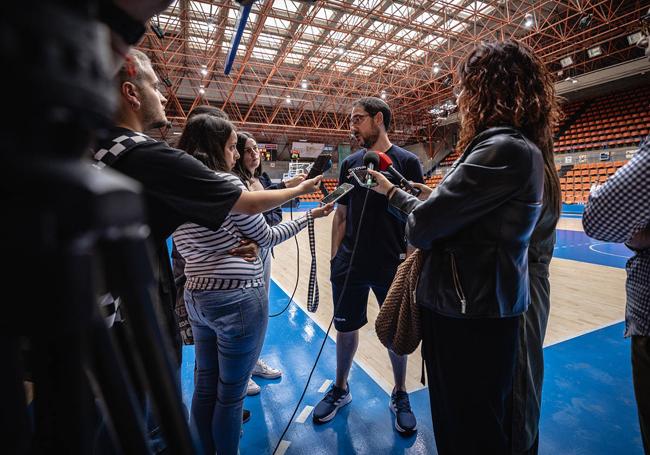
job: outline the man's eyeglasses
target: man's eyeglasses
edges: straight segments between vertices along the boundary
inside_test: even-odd
[[[350,125],[356,125],[362,122],[365,117],[369,117],[372,115],[368,114],[355,114],[350,117]]]

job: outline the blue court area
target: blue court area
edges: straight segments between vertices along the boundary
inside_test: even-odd
[[[546,348],[546,375],[541,426],[540,453],[553,455],[560,454],[643,454],[641,444],[633,395],[628,340],[622,339],[623,327],[621,323]],[[411,402],[418,421],[419,432],[411,438],[403,438],[394,431],[392,416],[388,408],[388,394],[356,364],[352,368],[350,382],[353,402],[341,410],[333,421],[320,426],[313,424],[304,406],[315,406],[322,396],[319,390],[327,380],[333,380],[335,368],[335,344],[328,339],[306,395],[284,440],[289,442],[287,454],[436,454],[428,402],[428,391],[424,389],[411,394]],[[297,305],[291,304],[287,312],[271,320],[262,357],[271,364],[284,370],[283,378],[276,380],[257,380],[262,387],[261,395],[246,398],[245,407],[253,412],[251,420],[245,425],[241,445],[241,454],[271,454],[302,392],[325,334]],[[182,376],[184,400],[189,407],[193,385],[194,347],[185,347]],[[288,296],[272,282],[271,299],[273,313],[280,310],[288,303]],[[414,356],[411,361],[419,362],[419,357]]]
[[[573,260],[612,267],[624,268],[627,261],[633,254],[624,244],[604,242],[589,238],[584,232],[558,229],[556,232],[556,244],[554,252],[554,257]]]

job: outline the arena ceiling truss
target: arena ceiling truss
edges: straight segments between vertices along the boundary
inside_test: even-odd
[[[177,0],[163,13],[155,17],[140,47],[152,58],[156,71],[166,85],[167,109],[173,127],[161,130],[163,138],[179,131],[192,107],[206,103],[222,108],[238,126],[255,134],[260,141],[283,142],[304,139],[314,142],[337,143],[349,139],[348,119],[351,102],[363,96],[383,96],[393,109],[396,119],[390,136],[398,143],[423,141],[433,136],[436,125],[431,109],[453,104],[453,71],[457,63],[478,41],[513,37],[525,41],[539,53],[560,80],[640,57],[643,52],[633,44],[634,33],[639,31],[638,19],[649,5],[641,1],[568,0],[524,1],[500,0],[488,1],[460,0],[435,1],[419,0],[335,0],[308,2],[285,0],[261,0],[254,3],[231,73],[224,76],[224,64],[241,5],[232,0]]]

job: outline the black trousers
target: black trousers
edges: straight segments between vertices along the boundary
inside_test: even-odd
[[[632,336],[631,353],[633,377],[634,387],[642,438],[645,454],[650,455],[650,337],[646,336]]]
[[[422,317],[423,343],[422,348],[427,370],[433,428],[439,455],[456,454],[468,455],[475,454],[511,454],[512,413],[511,394],[516,359],[520,318],[516,317],[496,319],[459,319],[442,316],[423,308]]]
[[[519,329],[519,343],[513,388],[513,424],[512,435],[513,453],[519,455],[534,455],[538,453],[539,434],[538,430],[539,426],[544,369],[543,346],[550,310],[550,286],[547,266],[539,273],[532,273],[534,264],[529,264],[530,270],[530,291],[531,301],[527,311],[522,317],[522,322]]]

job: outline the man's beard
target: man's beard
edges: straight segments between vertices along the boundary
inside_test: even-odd
[[[165,127],[169,125],[170,121],[169,123],[163,112],[162,118],[161,119],[153,109],[146,109],[144,117],[144,125],[147,130]]]
[[[365,148],[369,148],[377,142],[379,135],[378,131],[373,130],[370,134],[366,137],[362,135],[361,137],[363,142],[362,143]]]

